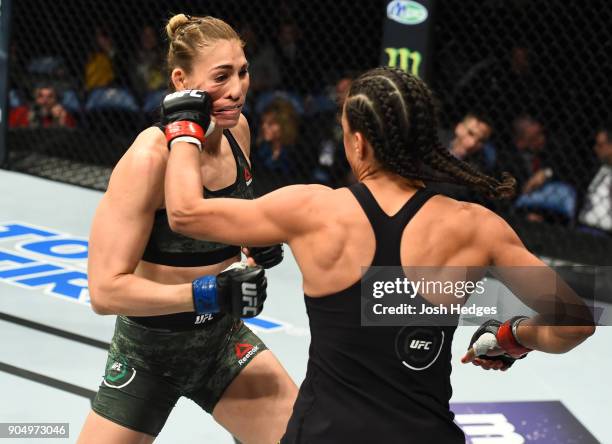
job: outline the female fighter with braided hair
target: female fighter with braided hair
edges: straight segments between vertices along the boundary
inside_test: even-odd
[[[181,141],[172,144],[165,185],[170,225],[176,230],[192,237],[231,243],[244,238],[254,246],[287,241],[301,270],[312,337],[307,372],[282,443],[465,443],[463,432],[455,425],[450,408],[451,340],[456,326],[420,327],[365,327],[361,325],[361,282],[363,266],[428,266],[432,267],[543,266],[542,262],[528,251],[505,221],[482,206],[457,201],[429,192],[422,181],[445,175],[449,181],[468,185],[497,198],[512,194],[514,180],[506,175],[501,182],[478,172],[451,156],[438,142],[433,96],[425,84],[416,77],[399,70],[380,68],[363,73],[351,86],[342,115],[345,151],[358,183],[350,187],[334,190],[316,184],[285,187],[255,200],[202,199],[197,146]],[[585,340],[594,330],[593,325],[559,327],[534,325],[534,319],[520,319],[495,324],[491,322],[477,334],[463,362],[475,359],[475,355],[501,355],[509,361],[533,349],[552,353],[566,352]],[[535,295],[520,296],[525,302],[534,306]]]
[[[229,265],[239,260],[241,241],[228,244],[191,239],[172,232],[169,226],[164,203],[164,177],[168,152],[164,124],[141,132],[113,171],[108,189],[97,210],[90,237],[89,280],[92,307],[98,314],[119,314],[109,352],[105,375],[79,439],[79,443],[151,443],[161,430],[177,400],[182,396],[189,397],[242,442],[267,444],[278,441],[285,429],[298,389],[284,369],[260,339],[242,323],[240,317],[258,315],[265,297],[266,283],[262,267]],[[166,111],[180,108],[180,103],[202,98],[188,88],[208,90],[207,116],[216,119],[216,127],[204,126],[210,133],[200,155],[200,196],[249,199],[253,197],[249,157],[250,137],[248,125],[241,111],[249,85],[249,76],[242,41],[227,23],[212,17],[193,18],[179,13],[168,22],[170,89],[176,92],[164,104]],[[282,260],[282,248],[278,245],[248,251],[255,262],[267,269]],[[182,140],[194,140],[189,127],[165,127]],[[194,112],[186,117],[197,118]]]

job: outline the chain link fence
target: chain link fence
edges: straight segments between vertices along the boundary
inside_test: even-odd
[[[252,128],[252,159],[260,194],[289,183],[315,182],[337,187],[350,183],[351,175],[343,153],[341,131],[337,120],[338,100],[355,74],[380,64],[382,28],[388,1],[320,0],[287,1],[257,0],[158,1],[126,0],[121,2],[20,0],[13,3],[13,28],[10,52],[10,125],[6,168],[102,190],[106,187],[110,171],[139,131],[157,120],[158,107],[166,87],[164,22],[175,12],[217,16],[231,23],[246,42],[252,82],[245,113]],[[491,203],[460,189],[442,189],[461,198],[479,201],[504,214],[537,253],[589,263],[591,254],[601,263],[611,262],[607,241],[612,231],[612,143],[612,133],[604,132],[605,141],[596,135],[606,127],[612,98],[612,4],[603,0],[443,0],[435,8],[430,84],[440,100],[441,140],[458,156],[493,176],[507,170],[518,179],[518,196],[512,203]],[[280,121],[288,132],[279,151],[265,125]]]

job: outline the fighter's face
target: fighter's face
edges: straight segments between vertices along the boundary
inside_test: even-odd
[[[213,99],[213,115],[217,127],[226,128],[234,127],[238,122],[250,83],[247,61],[242,46],[238,40],[220,40],[210,46],[201,50],[193,65],[191,73],[178,76],[173,70],[173,81],[177,89],[198,89],[207,91]]]

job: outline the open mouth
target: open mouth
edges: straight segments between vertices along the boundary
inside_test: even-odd
[[[238,113],[241,111],[243,104],[236,104],[238,105],[227,106],[219,109],[213,112],[213,114],[217,115],[221,114],[222,115],[226,114],[231,115]]]

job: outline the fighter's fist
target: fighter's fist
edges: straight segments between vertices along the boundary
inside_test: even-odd
[[[267,294],[267,280],[265,276],[265,270],[260,266],[249,266],[243,263],[236,262],[216,276],[204,276],[193,281],[192,287],[194,306],[197,313],[209,313],[224,312],[236,317],[256,317],[262,310]]]
[[[268,269],[277,265],[283,260],[284,255],[283,244],[274,244],[276,245],[265,247],[247,247],[243,249],[243,251],[247,257],[252,257],[256,264]]]
[[[163,99],[161,110],[162,124],[165,128],[165,134],[169,149],[174,142],[183,141],[195,144],[201,150],[206,137],[214,130],[214,124],[211,119],[212,103],[212,99],[205,91],[197,90],[181,90],[168,95]]]

